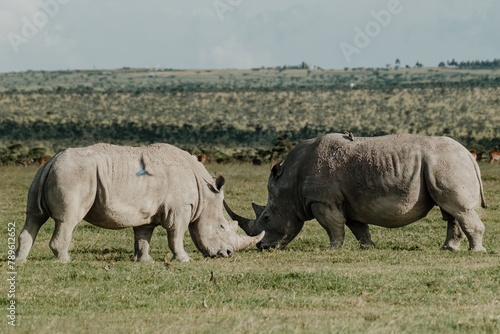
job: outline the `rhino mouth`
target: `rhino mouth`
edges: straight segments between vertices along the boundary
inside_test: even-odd
[[[286,240],[287,235],[283,236],[285,237],[279,238],[281,239],[277,242],[267,243],[263,243],[262,241],[256,244],[256,246],[259,250],[276,249],[284,249],[287,245],[290,242]]]
[[[246,249],[261,242],[265,235],[264,231],[258,235],[253,237],[235,234],[235,239],[233,244],[226,244],[219,248],[219,247],[214,248],[210,247],[206,248],[200,248],[195,242],[195,244],[200,250],[205,257],[216,258],[225,258],[232,257],[236,251],[238,251]]]
[[[235,252],[234,249],[229,249],[225,250],[220,250],[216,252],[210,251],[203,252],[204,257],[215,258],[226,258],[231,257],[233,256]]]
[[[262,242],[260,242],[255,246],[260,250],[264,250],[271,249],[275,248],[275,246],[268,244],[262,244]]]

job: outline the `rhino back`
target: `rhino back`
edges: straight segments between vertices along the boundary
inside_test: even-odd
[[[478,184],[465,148],[450,138],[442,137],[426,137],[411,135],[394,135],[370,138],[357,138],[353,141],[347,140],[340,135],[326,135],[312,143],[314,147],[308,149],[309,170],[304,172],[307,176],[303,179],[302,186],[303,196],[311,203],[316,201],[338,203],[344,202],[350,218],[363,222],[390,227],[403,226],[425,216],[434,205],[434,201],[429,192],[428,183],[437,178],[440,182],[453,182],[450,177],[445,177],[447,173],[453,173],[453,178],[460,177],[470,180],[470,187]]]
[[[167,214],[178,206],[189,205],[195,207],[198,201],[198,190],[195,176],[190,166],[192,158],[188,153],[168,144],[157,144],[144,147],[130,147],[105,144],[97,144],[89,147],[70,149],[63,152],[55,162],[53,170],[49,176],[51,188],[47,195],[54,209],[52,215],[62,215],[77,200],[86,212],[85,220],[98,226],[115,229],[143,225],[164,219]],[[137,174],[142,170],[146,170],[146,174]]]

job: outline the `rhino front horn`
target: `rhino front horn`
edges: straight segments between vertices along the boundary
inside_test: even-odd
[[[258,235],[253,237],[249,236],[238,235],[237,244],[235,248],[236,251],[242,250],[252,246],[255,245],[262,240],[265,234],[264,230]]]
[[[232,211],[224,200],[223,204],[228,214],[231,218],[232,219],[237,221],[239,226],[244,230],[247,235],[252,236],[256,236],[260,234],[264,229],[261,228],[260,229],[255,220],[248,219],[240,216],[236,214]]]

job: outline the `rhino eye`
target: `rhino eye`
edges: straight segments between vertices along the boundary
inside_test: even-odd
[[[220,225],[220,229],[224,231],[226,230],[225,226],[224,225]]]

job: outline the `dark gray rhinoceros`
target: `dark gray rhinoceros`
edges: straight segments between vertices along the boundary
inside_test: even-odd
[[[110,229],[133,227],[135,238],[135,261],[153,261],[148,253],[150,240],[154,229],[160,224],[168,232],[168,245],[173,254],[173,260],[191,261],[183,246],[183,237],[188,228],[194,244],[206,256],[230,256],[236,251],[246,248],[259,242],[263,236],[249,237],[236,234],[238,224],[233,221],[229,222],[224,219],[222,207],[224,178],[220,175],[215,181],[194,156],[173,146],[165,144],[156,144],[145,147],[132,147],[98,144],[84,148],[68,149],[58,154],[39,169],[29,189],[25,225],[20,235],[16,258],[21,261],[26,259],[40,227],[51,217],[55,220],[55,230],[49,245],[55,255],[64,262],[69,261],[68,251],[74,227],[83,219],[97,226]]]
[[[253,236],[265,231],[265,238],[256,246],[260,248],[283,247],[295,238],[302,228],[305,221],[315,218],[325,229],[329,235],[331,248],[340,248],[344,240],[344,226],[348,225],[362,247],[374,247],[369,231],[368,224],[392,228],[404,226],[423,218],[435,204],[440,207],[444,220],[448,222],[447,234],[443,249],[458,250],[461,242],[467,236],[471,250],[485,251],[482,245],[484,226],[474,209],[478,206],[480,197],[482,207],[486,207],[479,168],[469,151],[457,142],[447,137],[427,137],[405,134],[401,134],[370,138],[355,138],[338,134],[326,135],[299,143],[288,155],[283,163],[274,165],[268,181],[268,204],[264,207],[253,204],[257,219],[251,220],[237,215],[224,203],[229,215],[236,220],[248,235]]]

